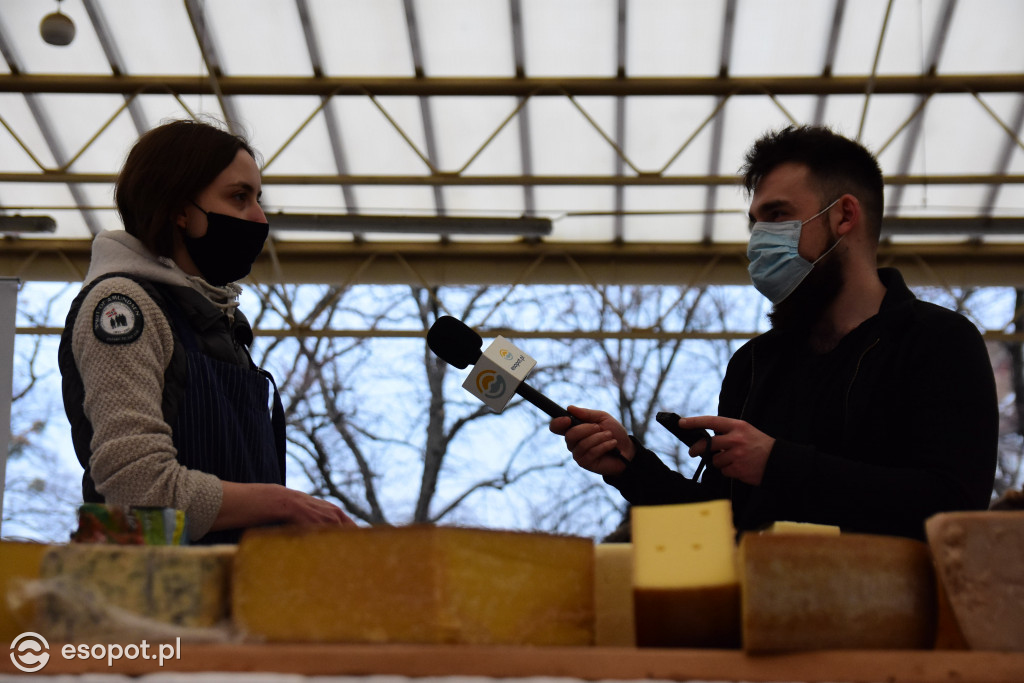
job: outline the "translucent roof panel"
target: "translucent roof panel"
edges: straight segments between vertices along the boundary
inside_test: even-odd
[[[532,76],[614,76],[617,68],[616,50],[612,49],[616,44],[617,24],[617,3],[613,0],[522,0],[522,34],[525,52],[525,71]]]
[[[948,225],[970,232],[971,245],[995,236],[1001,246],[1024,237],[985,229],[987,217],[1024,218],[1024,40],[1024,4],[1016,0],[821,0],[717,0],[682,2],[675,0],[195,0],[63,0],[58,7],[77,27],[69,46],[45,43],[39,24],[59,3],[0,0],[0,214],[46,213],[58,221],[52,237],[86,241],[99,230],[118,229],[111,184],[137,136],[168,119],[196,117],[219,121],[248,136],[264,160],[264,200],[270,216],[352,214],[418,216],[545,217],[554,222],[547,242],[736,245],[746,240],[745,198],[736,175],[750,144],[768,130],[795,124],[824,124],[860,141],[877,154],[887,181],[888,216],[975,220],[974,226],[931,221],[934,231],[912,239],[949,241]],[[360,241],[436,241],[438,232],[362,233]],[[291,232],[278,238],[353,241],[351,232]],[[473,236],[451,235],[452,248]],[[513,234],[486,240],[521,240]]]
[[[424,73],[433,77],[461,77],[512,76],[515,72],[514,51],[509,6],[506,0],[421,0],[414,4],[422,56]]]
[[[625,58],[628,77],[670,77],[682,74],[705,77],[712,77],[719,73],[722,37],[722,31],[714,28],[723,26],[726,4],[723,0],[683,3],[672,0],[628,0],[627,5],[626,41]]]
[[[821,74],[829,44],[819,37],[829,35],[832,18],[832,2],[803,3],[800,21],[793,21],[793,16],[779,12],[779,4],[771,2],[742,3],[741,11],[736,12],[732,51],[728,65],[730,74],[738,76],[751,75],[756,76],[781,73],[803,76],[814,76]],[[860,3],[856,3],[861,12]]]
[[[324,73],[331,76],[350,75],[379,77],[384,76],[408,76],[414,73],[412,54],[408,25],[401,0],[349,0],[343,3],[332,0],[311,0],[308,4],[315,21],[311,22],[316,41],[322,56]]]

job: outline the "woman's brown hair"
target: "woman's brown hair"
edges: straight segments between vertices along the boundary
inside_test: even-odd
[[[176,215],[234,161],[239,150],[244,150],[255,159],[256,155],[246,139],[204,122],[188,120],[177,120],[154,128],[142,135],[132,148],[118,176],[115,187],[115,202],[126,231],[140,240],[157,256],[171,257]]]

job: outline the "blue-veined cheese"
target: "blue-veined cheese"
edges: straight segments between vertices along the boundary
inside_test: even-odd
[[[124,546],[93,544],[72,544],[51,547],[42,558],[38,583],[32,592],[37,630],[45,636],[60,641],[105,640],[145,633],[183,634],[184,629],[204,629],[228,623],[230,603],[229,579],[235,546],[186,547],[172,546]]]

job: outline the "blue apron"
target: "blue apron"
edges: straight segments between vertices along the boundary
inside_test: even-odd
[[[186,388],[172,430],[178,460],[181,465],[213,475],[224,481],[243,483],[267,483],[285,485],[285,436],[283,407],[272,377],[249,360],[249,368],[214,359],[201,351],[194,331],[174,303],[169,303],[167,313],[186,353],[188,370]],[[201,544],[237,543],[244,528],[214,531],[193,542]]]

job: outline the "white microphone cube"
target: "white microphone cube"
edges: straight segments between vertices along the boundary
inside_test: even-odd
[[[528,355],[505,338],[498,336],[482,353],[463,385],[464,388],[478,398],[494,411],[499,413],[503,411],[519,386],[537,364],[536,360]]]

